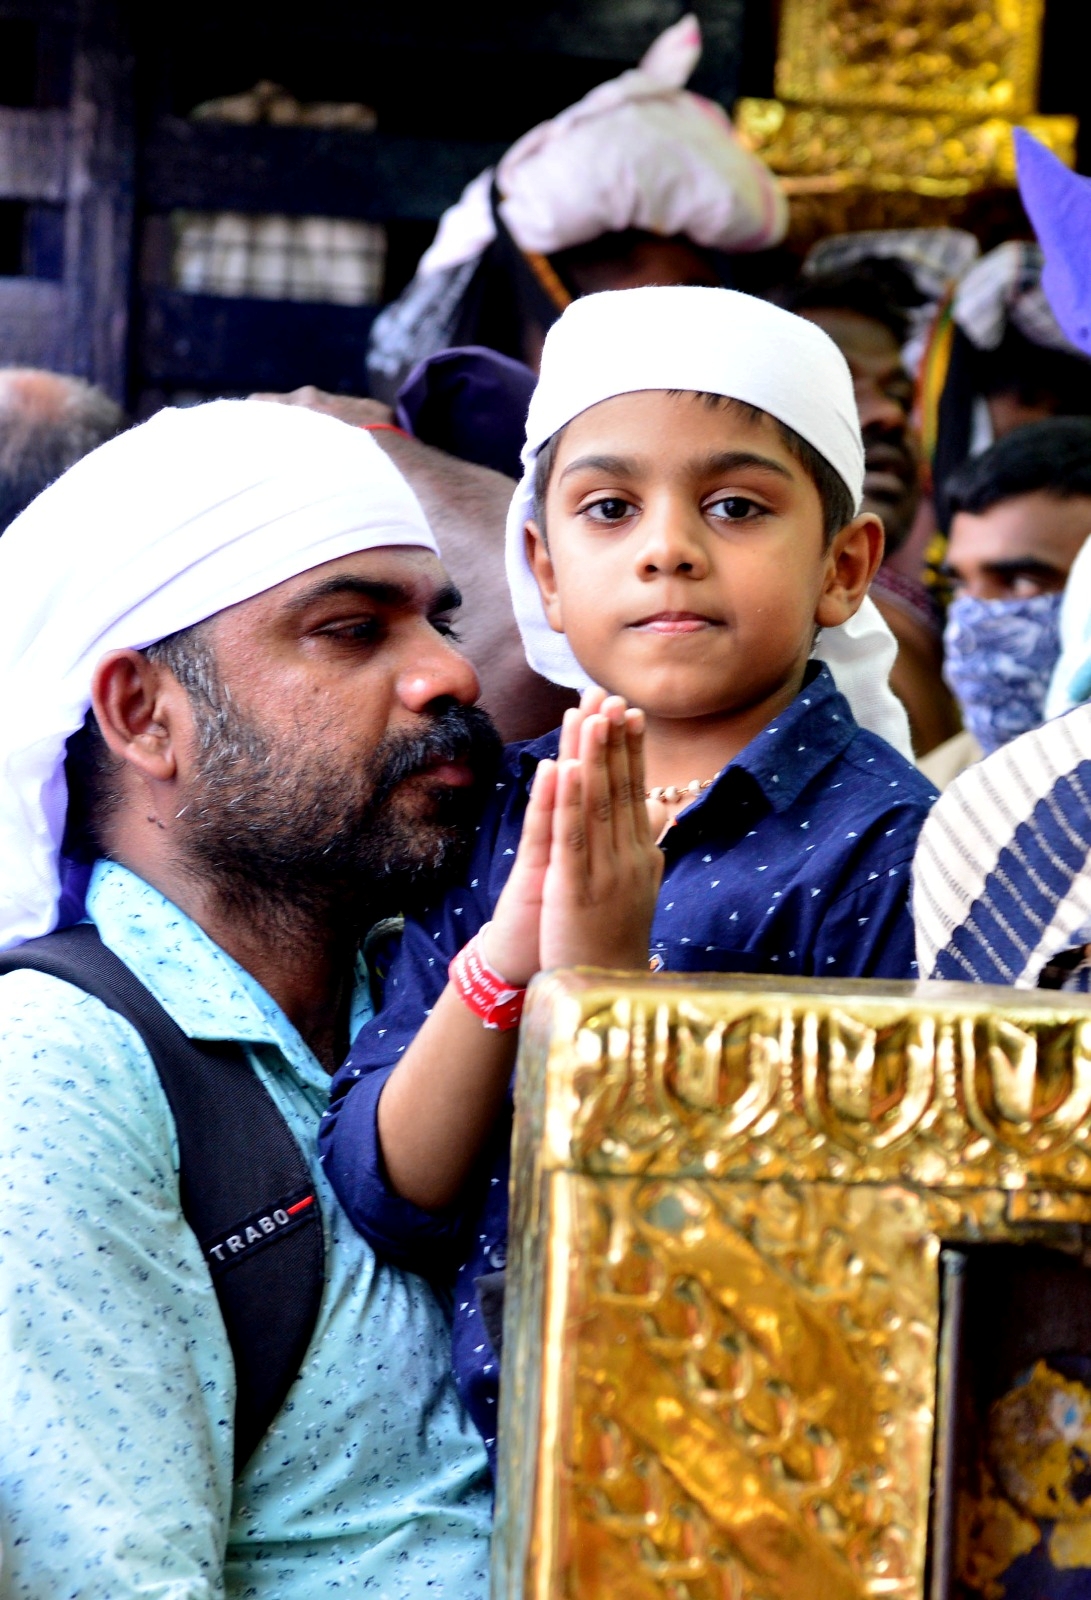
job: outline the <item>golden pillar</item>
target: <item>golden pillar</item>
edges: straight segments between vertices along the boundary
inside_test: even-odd
[[[526,1013],[519,1066],[502,1395],[501,1473],[493,1589],[497,1600],[896,1600],[953,1594],[1001,1600],[1006,1575],[1021,1558],[1064,1572],[1091,1566],[1091,1283],[1083,1265],[1091,1237],[1091,999],[965,986],[562,974],[537,982]],[[1042,1329],[1037,1345],[995,1308],[1018,1303]],[[995,1298],[998,1279],[1022,1282],[1016,1300]]]

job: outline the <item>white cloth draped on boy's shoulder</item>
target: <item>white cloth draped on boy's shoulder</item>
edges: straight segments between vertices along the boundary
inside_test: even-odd
[[[919,970],[923,977],[1034,987],[1044,966],[1060,953],[1091,941],[1091,705],[1085,705],[1016,739],[959,775],[944,792],[924,825],[915,859],[913,900]]]
[[[759,408],[793,429],[826,459],[842,479],[857,510],[863,497],[864,453],[852,381],[845,359],[828,335],[811,322],[754,297],[723,289],[678,286],[638,288],[590,295],[572,303],[545,337],[540,379],[529,408],[522,480],[509,507],[505,560],[515,611],[530,666],[550,681],[579,690],[588,682],[565,637],[550,628],[526,554],[524,526],[533,515],[534,464],[541,447],[577,415],[616,395],[652,390],[680,390],[723,395]],[[867,599],[849,623],[820,633],[814,655],[826,661],[860,724],[911,757],[908,720],[887,682],[898,649],[894,637],[871,600]]]
[[[369,548],[398,545],[438,549],[417,500],[394,466],[367,433],[315,412],[256,401],[220,401],[183,410],[168,410],[92,452],[37,498],[0,540],[0,950],[46,932],[54,925],[59,891],[59,856],[68,804],[64,767],[67,739],[85,721],[94,666],[111,649],[144,647],[325,562]]]

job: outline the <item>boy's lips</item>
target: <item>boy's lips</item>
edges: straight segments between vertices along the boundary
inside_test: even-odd
[[[668,635],[694,633],[717,625],[714,619],[701,614],[685,611],[662,611],[637,620],[629,625],[632,628]]]

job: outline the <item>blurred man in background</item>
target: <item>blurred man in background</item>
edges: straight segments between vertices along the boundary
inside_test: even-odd
[[[121,408],[103,392],[79,378],[29,368],[0,368],[0,535],[34,498],[73,464],[124,429],[127,421]]]
[[[898,641],[899,651],[890,684],[908,710],[915,752],[920,756],[953,735],[958,728],[958,716],[942,679],[942,640],[938,620],[925,585],[890,564],[909,539],[922,499],[920,447],[912,421],[914,384],[903,363],[902,352],[908,329],[907,307],[919,299],[907,275],[892,262],[866,263],[804,281],[785,296],[787,307],[821,327],[842,350],[852,375],[865,449],[866,467],[864,509],[880,515],[887,536],[884,563],[873,582],[872,597]]]

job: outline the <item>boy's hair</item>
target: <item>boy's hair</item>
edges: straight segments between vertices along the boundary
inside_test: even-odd
[[[959,511],[978,515],[1009,499],[1041,491],[1057,499],[1091,495],[1091,417],[1063,417],[1026,424],[1007,434],[978,456],[972,458],[947,480],[946,491],[952,516]]]
[[[827,545],[841,528],[854,519],[855,507],[851,495],[844,481],[823,455],[791,428],[760,408],[730,397],[703,392],[698,397],[710,408],[732,410],[750,424],[758,424],[767,417],[773,422],[787,450],[801,465],[816,487],[822,510],[824,539]],[[547,538],[545,512],[547,490],[558,448],[565,431],[563,426],[541,447],[535,460],[533,487],[533,517],[543,537]]]

